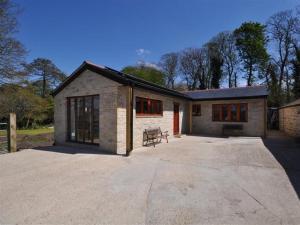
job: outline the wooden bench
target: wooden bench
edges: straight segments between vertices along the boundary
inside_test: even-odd
[[[231,135],[233,136],[237,136],[242,135],[243,127],[243,125],[241,124],[224,124],[223,127],[222,134],[225,136]]]
[[[161,142],[162,139],[166,139],[168,144],[168,135],[169,137],[168,131],[166,131],[162,132],[160,127],[156,127],[158,128],[149,128],[144,130],[143,137],[143,143],[147,142],[146,143],[145,145],[146,147],[149,143],[153,143],[153,144],[155,148],[155,143]]]

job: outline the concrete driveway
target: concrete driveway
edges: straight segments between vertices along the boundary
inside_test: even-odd
[[[284,169],[277,161],[259,138],[218,138],[187,136],[182,138],[175,139],[168,144],[161,144],[155,148],[151,147],[138,149],[129,157],[99,154],[63,147],[56,147],[40,150],[25,150],[17,153],[0,155],[0,224],[135,224],[273,224],[300,224],[300,206],[299,199]]]

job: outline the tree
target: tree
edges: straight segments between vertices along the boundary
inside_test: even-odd
[[[128,74],[133,75],[137,77],[141,78],[145,80],[162,86],[164,85],[164,74],[159,70],[153,67],[147,66],[143,64],[136,66],[128,66],[122,69],[122,72]]]
[[[220,88],[220,83],[222,78],[223,72],[222,73],[223,60],[220,49],[221,47],[219,42],[218,42],[214,39],[213,39],[204,46],[208,49],[207,53],[209,53],[207,55],[209,63],[209,73],[211,76],[210,83],[210,87],[213,88]]]
[[[0,0],[0,84],[6,83],[17,78],[21,77],[22,73],[19,72],[22,64],[24,61],[24,57],[26,52],[23,46],[19,41],[14,38],[14,34],[16,33],[18,24],[17,21],[18,7],[9,0]]]
[[[31,79],[36,81],[37,82],[41,83],[41,89],[40,93],[43,98],[50,94],[50,93],[49,89],[53,89],[56,86],[66,78],[66,75],[59,69],[57,67],[51,60],[43,58],[37,58],[31,63],[27,65],[26,66],[26,70],[29,75],[30,75]]]
[[[18,85],[12,84],[8,84],[0,86],[0,118],[5,118],[11,111],[16,113],[18,125],[21,127],[29,127],[30,124],[41,122],[46,119],[47,119],[48,115],[48,101],[34,94],[34,91],[29,87],[23,87]]]
[[[257,77],[255,72],[257,71],[259,74],[260,70],[259,69],[261,64],[266,62],[268,59],[268,55],[266,49],[267,40],[265,36],[265,27],[259,23],[253,22],[247,22],[242,24],[239,28],[234,31],[234,35],[236,40],[236,46],[238,50],[244,69],[246,73],[247,85],[250,86],[252,85]]]
[[[205,89],[206,87],[204,73],[204,54],[203,49],[195,48],[188,48],[184,50],[183,50],[180,55],[180,70],[183,76],[183,78],[186,82],[188,89],[189,90],[193,90],[197,88],[198,87],[201,89]]]
[[[293,69],[293,73],[292,73],[294,81],[293,89],[294,97],[296,98],[300,98],[300,49],[296,44],[294,45],[295,51],[295,57],[292,61]]]
[[[165,81],[166,87],[174,89],[175,80],[177,76],[178,58],[178,53],[168,53],[166,54],[165,54],[161,57],[159,65],[161,68],[165,76]]]
[[[215,36],[212,40],[214,42],[219,46],[219,50],[223,60],[223,74],[227,76],[228,86],[229,88],[234,87],[232,86],[237,87],[237,72],[238,64],[239,64],[236,46],[235,44],[236,42],[235,38],[232,32],[226,31],[225,32],[221,32]]]
[[[290,58],[292,53],[294,36],[296,32],[297,28],[297,23],[298,23],[297,19],[293,14],[293,10],[286,10],[288,11],[283,11],[275,14],[269,19],[267,23],[268,31],[273,41],[277,47],[278,54],[278,58],[275,60],[279,68],[279,87],[281,90],[283,81],[285,79],[287,91],[287,96],[289,100],[290,86],[290,79],[288,66],[289,62],[289,58]]]

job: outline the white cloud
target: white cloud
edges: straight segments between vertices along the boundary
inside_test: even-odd
[[[149,50],[142,48],[140,48],[136,50],[136,54],[139,56],[143,56],[147,55],[151,53]]]
[[[148,67],[155,68],[153,69],[161,70],[161,69],[158,65],[154,63],[148,62],[141,60],[140,59],[137,63],[138,65],[142,65]]]

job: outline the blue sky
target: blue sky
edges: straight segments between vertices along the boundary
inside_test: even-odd
[[[19,18],[20,25],[17,37],[29,51],[27,58],[28,62],[37,57],[45,57],[53,60],[60,69],[69,74],[85,60],[89,60],[97,64],[105,65],[116,69],[120,69],[127,65],[134,65],[140,60],[152,63],[157,62],[162,54],[183,49],[187,47],[199,47],[220,31],[236,29],[243,21],[252,21],[265,22],[270,15],[282,10],[291,9],[300,4],[299,0],[185,0],[180,1],[174,0],[89,0],[82,1],[76,0],[14,0],[21,6],[23,11]]]

